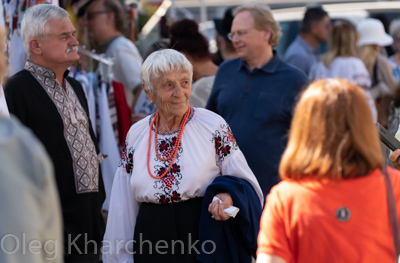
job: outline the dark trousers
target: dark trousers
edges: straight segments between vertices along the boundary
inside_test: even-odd
[[[134,238],[134,263],[175,263],[195,263],[197,252],[200,247],[198,233],[198,228],[202,202],[203,198],[194,198],[189,200],[177,203],[161,205],[162,204],[142,203],[139,212],[136,223]]]

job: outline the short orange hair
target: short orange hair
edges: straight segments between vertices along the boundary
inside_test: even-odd
[[[346,80],[338,79],[324,79],[312,83],[303,93],[297,105],[292,122],[288,144],[280,163],[279,171],[283,179],[299,179],[317,176],[317,178],[339,179],[359,177],[365,176],[374,169],[384,167],[384,161],[377,131],[373,122],[371,111],[362,89]]]

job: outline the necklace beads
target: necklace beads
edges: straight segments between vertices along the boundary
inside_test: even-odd
[[[184,128],[187,122],[191,109],[189,104],[188,109],[189,110],[187,110],[180,124],[177,139],[174,146],[173,150],[169,155],[167,158],[163,158],[159,155],[158,150],[158,146],[157,139],[159,119],[159,115],[158,111],[157,111],[153,120],[151,123],[150,127],[149,136],[149,141],[147,157],[147,166],[148,172],[151,177],[155,179],[160,179],[164,177],[168,173],[172,166],[176,158],[181,140]],[[170,161],[169,167],[160,176],[156,176],[152,174],[150,167],[151,140],[152,128],[154,124],[155,122],[155,149],[157,157],[162,161]]]

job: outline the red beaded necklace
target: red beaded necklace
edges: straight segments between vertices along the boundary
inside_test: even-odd
[[[162,178],[168,173],[172,166],[174,162],[178,152],[184,128],[188,119],[191,109],[189,104],[188,109],[188,110],[187,110],[180,124],[177,140],[176,140],[173,151],[171,152],[167,158],[163,158],[159,155],[157,145],[157,138],[159,119],[159,115],[158,111],[157,111],[153,120],[151,123],[150,127],[149,138],[149,143],[147,157],[147,166],[148,172],[151,177],[155,179],[160,179]],[[153,128],[154,123],[156,123],[155,130],[155,150],[158,158],[162,161],[167,161],[171,160],[168,168],[164,173],[157,177],[157,176],[153,175],[150,169],[150,157],[152,126]]]

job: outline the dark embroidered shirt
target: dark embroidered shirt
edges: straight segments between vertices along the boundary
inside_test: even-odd
[[[52,71],[29,62],[25,65],[29,68],[22,70],[8,79],[5,84],[5,94],[10,113],[18,118],[23,124],[29,128],[44,145],[52,161],[62,208],[64,229],[64,241],[65,251],[77,255],[87,247],[87,254],[100,253],[94,250],[94,246],[85,246],[85,237],[89,240],[93,240],[100,244],[104,231],[104,221],[101,214],[101,208],[105,198],[104,186],[97,158],[99,152],[97,141],[88,118],[88,108],[84,92],[78,81],[64,74],[65,92],[55,80],[55,75]],[[67,245],[77,238],[74,246],[67,248]],[[31,160],[14,160],[18,162],[28,162]],[[91,166],[93,171],[86,170]],[[94,172],[98,169],[97,176]]]

